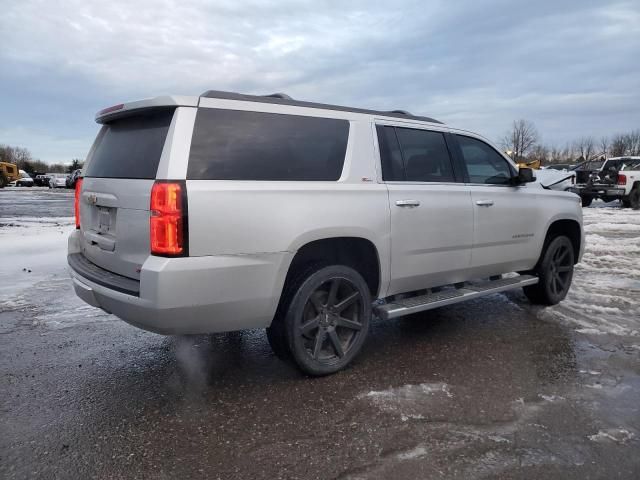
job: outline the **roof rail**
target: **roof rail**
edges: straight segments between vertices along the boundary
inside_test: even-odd
[[[262,95],[265,97],[278,98],[288,100],[293,100],[293,98],[286,94],[284,93],[279,92],[275,93],[266,95]]]
[[[200,95],[201,97],[254,102],[276,104],[328,110],[358,113],[389,117],[404,119],[409,119],[441,124],[443,123],[438,120],[428,117],[413,115],[408,112],[403,110],[385,111],[381,111],[333,105],[311,102],[295,100],[283,93],[277,93],[266,95],[252,95],[221,91],[209,90]]]

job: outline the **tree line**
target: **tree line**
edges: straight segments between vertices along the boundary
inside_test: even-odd
[[[8,145],[0,144],[0,162],[6,162],[16,164],[18,168],[25,171],[30,174],[55,173],[70,173],[77,169],[81,169],[84,162],[79,159],[72,159],[71,164],[56,163],[52,164],[48,164],[40,160],[33,157],[31,153],[27,148],[10,146]]]
[[[616,134],[610,137],[604,136],[597,138],[590,136],[583,136],[562,146],[544,144],[533,122],[523,119],[513,121],[511,128],[502,139],[501,143],[506,152],[513,160],[529,162],[539,160],[543,164],[570,163],[577,163],[602,157],[606,158],[624,156],[640,156],[640,129],[636,129],[629,132]]]

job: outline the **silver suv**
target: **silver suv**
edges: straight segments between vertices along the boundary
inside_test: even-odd
[[[484,137],[402,111],[384,112],[296,101],[283,94],[257,96],[209,91],[198,97],[162,97],[113,106],[97,113],[96,121],[102,125],[76,189],[76,231],[70,236],[68,259],[76,292],[84,300],[141,328],[164,334],[192,334],[264,328],[274,352],[313,376],[335,372],[350,363],[364,344],[372,314],[385,320],[520,287],[534,303],[555,304],[565,297],[584,246],[581,206],[577,195],[544,189],[527,169],[519,169]]]

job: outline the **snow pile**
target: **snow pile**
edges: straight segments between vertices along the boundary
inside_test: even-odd
[[[545,309],[540,313],[544,317],[556,317],[575,325],[579,332],[593,334],[613,334],[627,336],[640,336],[640,212],[617,207],[587,208],[583,210],[586,239],[585,251],[582,263],[577,266],[571,289],[566,299],[559,305]]]

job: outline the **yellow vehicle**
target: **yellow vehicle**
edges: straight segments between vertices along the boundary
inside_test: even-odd
[[[8,184],[19,179],[20,177],[18,166],[14,164],[6,162],[0,162],[0,188],[4,188]]]
[[[533,160],[531,161],[518,161],[517,164],[519,168],[529,168],[537,170],[539,170],[541,166],[541,160]]]

